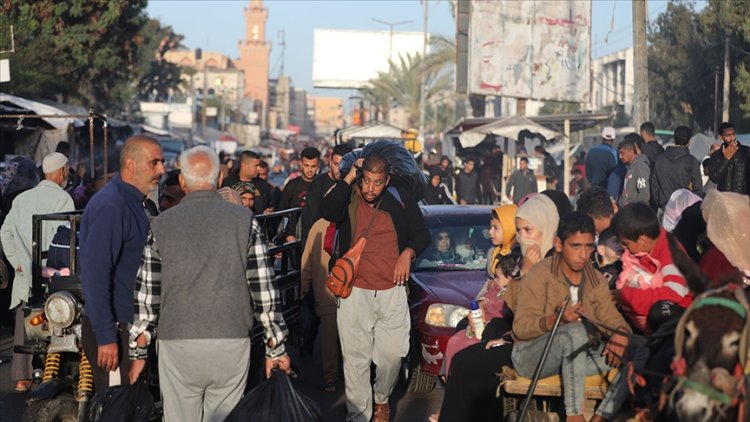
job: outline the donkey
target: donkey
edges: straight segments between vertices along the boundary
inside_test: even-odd
[[[670,405],[680,421],[700,422],[717,421],[741,421],[747,418],[748,384],[748,336],[750,329],[750,295],[739,274],[725,280],[722,287],[709,290],[709,281],[693,261],[677,248],[672,248],[675,263],[686,278],[689,287],[695,296],[693,304],[682,317],[675,332],[675,356],[672,366],[675,387],[671,393]]]

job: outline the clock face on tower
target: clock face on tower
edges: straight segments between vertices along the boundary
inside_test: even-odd
[[[254,24],[252,28],[252,39],[254,40],[258,40],[259,38],[259,29],[257,24]]]

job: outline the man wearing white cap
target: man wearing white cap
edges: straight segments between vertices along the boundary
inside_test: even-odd
[[[586,161],[586,176],[589,180],[592,186],[599,186],[607,188],[608,178],[610,174],[617,164],[617,152],[613,146],[616,135],[614,128],[610,127],[605,127],[602,132],[602,143],[589,150]]]
[[[5,255],[15,270],[15,276],[12,289],[10,308],[16,308],[16,319],[14,345],[24,345],[23,313],[22,308],[29,299],[32,285],[31,261],[32,233],[32,215],[74,211],[74,202],[68,193],[61,187],[67,183],[69,172],[68,159],[62,153],[54,152],[45,157],[41,166],[46,178],[35,187],[21,194],[14,199],[11,209],[0,230],[0,237]],[[16,381],[16,391],[23,392],[31,388],[31,355],[21,354],[13,354],[12,375]],[[48,247],[60,223],[46,222],[42,229],[42,247]]]

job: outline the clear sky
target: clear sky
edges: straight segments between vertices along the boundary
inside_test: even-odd
[[[285,73],[291,77],[293,85],[318,95],[348,96],[351,91],[312,90],[312,61],[313,29],[318,28],[377,30],[388,30],[387,26],[373,21],[373,18],[389,22],[412,21],[393,29],[408,31],[423,31],[424,7],[419,0],[335,1],[321,1],[272,0],[263,2],[269,11],[265,38],[273,43],[270,60],[270,77],[278,77],[281,65],[280,31],[284,31],[287,46],[285,56]],[[147,8],[148,14],[173,27],[176,32],[185,36],[183,44],[190,49],[201,48],[207,51],[219,51],[233,58],[239,58],[238,41],[244,37],[245,25],[243,9],[249,5],[249,1],[171,0],[151,0]],[[592,0],[592,45],[594,58],[632,46],[632,6],[630,0]],[[455,24],[450,11],[450,3],[445,0],[427,0],[429,11],[429,32],[455,37]],[[648,14],[652,19],[666,9],[667,0],[648,0]]]

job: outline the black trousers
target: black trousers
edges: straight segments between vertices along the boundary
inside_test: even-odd
[[[496,392],[500,381],[499,374],[503,366],[512,366],[511,353],[513,345],[509,344],[485,350],[486,341],[500,337],[509,331],[512,325],[512,319],[506,319],[494,318],[487,327],[483,335],[483,342],[468,347],[460,351],[454,356],[446,385],[439,418],[440,422],[487,421],[495,422],[502,419],[503,410],[502,397],[496,397]]]
[[[127,328],[127,324],[122,323],[118,323],[117,333],[118,335],[118,357],[119,361],[117,370],[112,372],[119,372],[120,380],[119,384],[110,385],[110,372],[106,371],[98,366],[97,362],[98,354],[98,345],[90,323],[87,317],[83,317],[82,340],[83,347],[92,369],[94,381],[94,393],[105,391],[110,387],[118,385],[130,385],[129,376],[130,364],[130,360],[128,356],[129,346],[129,334]]]

